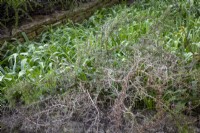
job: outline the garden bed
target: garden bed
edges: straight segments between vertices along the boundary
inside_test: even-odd
[[[54,28],[50,28],[45,32],[36,40],[31,40],[27,39],[23,43],[18,41],[17,47],[14,43],[9,43],[15,45],[10,50],[11,54],[1,61],[0,72],[0,132],[108,132],[127,133],[131,132],[142,133],[153,133],[164,132],[168,133],[187,132],[200,132],[200,99],[200,62],[199,58],[200,48],[200,36],[199,2],[184,1],[180,0],[176,1],[143,1],[137,0],[133,6],[119,5],[99,10],[87,20],[80,24],[69,21],[65,24]]]
[[[63,4],[61,4],[62,0],[60,1],[54,2],[53,4],[49,2],[45,1],[40,2],[40,3],[33,2],[22,4],[18,7],[19,12],[18,12],[17,16],[16,13],[15,8],[11,8],[6,2],[0,3],[1,11],[2,13],[4,10],[4,13],[0,15],[0,22],[1,26],[0,31],[0,44],[2,44],[5,40],[9,40],[13,38],[18,38],[19,40],[23,40],[23,36],[21,36],[21,33],[24,32],[27,34],[28,38],[32,39],[43,31],[44,27],[51,24],[56,25],[63,23],[64,23],[69,19],[76,22],[80,22],[80,21],[89,17],[93,12],[101,7],[104,7],[112,5],[118,2],[118,0],[105,1],[91,0],[73,1],[73,0],[67,3]],[[26,8],[26,12],[22,12],[25,10]],[[28,6],[31,5],[31,7]]]
[[[64,24],[69,20],[71,20],[75,22],[80,22],[88,18],[97,10],[103,7],[108,7],[118,3],[118,0],[107,1],[89,0],[91,1],[87,3],[83,3],[79,4],[76,8],[73,8],[69,10],[54,10],[53,13],[47,15],[39,13],[39,11],[37,11],[31,18],[22,19],[17,27],[13,26],[9,27],[5,27],[5,25],[1,31],[0,29],[0,59],[4,59],[7,55],[10,48],[9,44],[3,42],[8,41],[15,41],[16,39],[20,42],[24,42],[25,38],[31,39],[30,40],[35,38],[39,35],[46,29],[53,26],[53,27],[59,25]]]

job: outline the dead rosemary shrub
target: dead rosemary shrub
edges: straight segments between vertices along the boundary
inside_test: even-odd
[[[160,47],[155,45],[153,41],[148,39],[142,39],[138,45],[130,45],[123,49],[129,56],[127,61],[121,61],[119,67],[114,67],[113,65],[114,57],[105,55],[106,60],[97,59],[95,63],[100,74],[93,75],[92,79],[88,81],[84,81],[74,78],[74,86],[69,85],[68,79],[64,75],[58,86],[68,90],[66,93],[43,100],[28,106],[16,108],[10,114],[9,111],[1,111],[5,113],[1,118],[1,123],[2,131],[13,131],[17,130],[27,132],[134,132],[156,132],[160,131],[169,132],[176,132],[180,129],[175,123],[190,125],[195,123],[198,119],[192,119],[189,124],[188,116],[182,114],[188,108],[187,103],[177,114],[178,107],[178,103],[182,101],[181,96],[184,95],[189,94],[193,87],[190,83],[193,78],[198,79],[199,77],[198,73],[194,76],[185,66],[183,61],[172,54],[167,52]],[[169,92],[176,92],[177,90],[183,95],[172,94],[175,99],[171,99],[168,95]],[[198,106],[195,102],[190,105],[194,108]],[[184,124],[179,117],[186,119]],[[200,88],[198,83],[196,88]],[[176,101],[176,99],[180,99],[180,101]],[[183,97],[187,100],[188,97]],[[114,50],[110,52],[116,52]]]

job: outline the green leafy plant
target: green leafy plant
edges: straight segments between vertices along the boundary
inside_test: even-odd
[[[102,115],[105,111],[110,113],[109,119],[112,119],[116,129],[120,129],[120,124],[127,128],[136,123],[140,125],[138,131],[152,128],[163,120],[168,119],[168,115],[171,117],[170,122],[175,121],[174,128],[181,132],[190,130],[190,123],[182,118],[200,115],[197,110],[200,108],[199,94],[200,82],[199,67],[199,61],[194,59],[194,55],[199,54],[199,28],[200,20],[198,16],[198,3],[188,3],[184,1],[147,1],[136,1],[133,6],[118,5],[108,9],[102,9],[98,11],[86,21],[80,24],[69,22],[65,25],[54,28],[49,27],[48,31],[42,34],[39,41],[30,41],[24,33],[25,43],[17,42],[18,46],[13,48],[12,54],[0,62],[0,87],[1,103],[12,105],[14,109],[16,105],[26,106],[49,97],[62,97],[61,99],[72,97],[69,101],[75,105],[77,99],[87,96],[88,100],[78,103],[79,110],[87,108],[92,112],[97,112],[94,116],[98,116],[98,112]],[[137,122],[137,111],[141,112],[152,111],[153,117],[144,118],[143,125]],[[65,104],[58,104],[67,106],[69,103]],[[84,120],[83,115],[80,119]],[[84,107],[80,105],[84,103]]]

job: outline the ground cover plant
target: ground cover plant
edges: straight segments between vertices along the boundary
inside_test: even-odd
[[[1,114],[0,124],[2,131],[12,132],[16,131],[33,132],[170,132],[199,132],[200,98],[200,60],[199,56],[200,50],[200,14],[199,7],[200,3],[196,1],[149,1],[136,1],[129,7],[122,5],[118,5],[108,9],[103,9],[96,12],[89,20],[85,21],[81,24],[77,24],[70,22],[55,29],[49,28],[49,31],[42,34],[39,41],[31,41],[24,35],[26,42],[22,44],[17,41],[19,46],[12,48],[12,54],[0,62],[0,76]]]

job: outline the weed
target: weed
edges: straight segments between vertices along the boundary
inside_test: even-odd
[[[0,72],[2,102],[1,103],[5,105],[11,105],[16,110],[21,119],[21,129],[28,131],[59,132],[71,129],[78,131],[78,129],[65,123],[70,123],[75,122],[75,125],[86,125],[81,130],[87,132],[97,132],[103,130],[109,132],[157,132],[161,131],[168,132],[187,132],[193,128],[197,121],[199,105],[199,87],[200,89],[199,61],[194,57],[199,55],[199,26],[198,7],[198,3],[186,3],[183,1],[170,2],[172,1],[136,1],[133,6],[118,5],[108,9],[103,9],[96,12],[88,21],[78,24],[70,22],[65,25],[52,29],[51,28],[41,36],[41,40],[37,42],[28,40],[24,43],[13,49],[13,54],[7,57],[1,64]],[[10,126],[7,119],[2,119],[3,123]],[[18,103],[21,107],[17,108]]]

